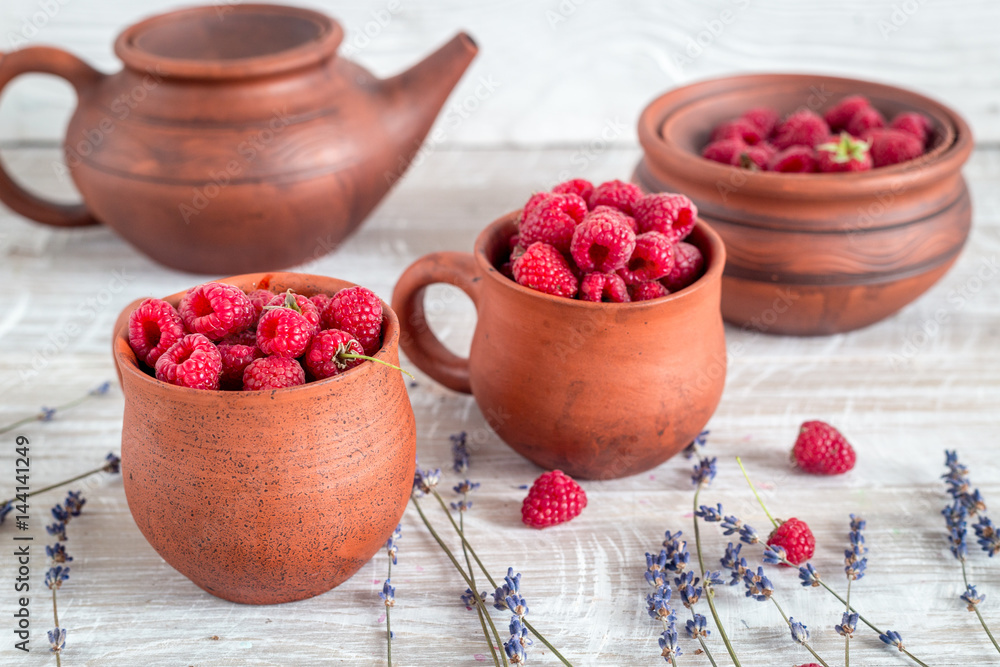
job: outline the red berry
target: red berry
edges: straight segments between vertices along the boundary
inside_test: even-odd
[[[585,179],[573,179],[559,184],[552,188],[552,193],[563,194],[576,194],[588,202],[594,190],[593,184]]]
[[[174,385],[198,389],[219,390],[221,367],[221,356],[215,345],[205,336],[199,333],[187,334],[162,354],[156,363],[155,370],[157,379]]]
[[[345,352],[356,354],[365,354],[360,342],[349,333],[345,331],[334,329],[326,329],[315,336],[308,347],[304,356],[304,361],[306,368],[314,379],[324,379],[338,374],[358,365],[365,360],[359,359],[338,359],[338,354]]]
[[[801,427],[792,451],[792,458],[795,464],[806,473],[821,475],[833,475],[842,474],[852,469],[856,461],[855,451],[843,435],[834,427],[821,421],[806,421]]]
[[[257,337],[257,345],[266,355],[293,358],[300,356],[305,350],[314,334],[315,326],[301,313],[290,308],[282,307],[266,309],[258,322]]]
[[[535,242],[512,261],[512,273],[515,280],[521,285],[549,294],[570,298],[576,295],[579,283],[565,257],[552,246],[541,242]]]
[[[640,301],[650,300],[668,295],[669,292],[660,281],[651,281],[628,286],[628,290],[631,300],[635,302]]]
[[[250,391],[279,389],[305,384],[305,374],[300,364],[294,359],[282,357],[265,357],[253,361],[246,367],[243,377],[243,391]]]
[[[697,206],[686,196],[681,194],[663,193],[655,193],[646,196],[635,205],[635,214],[641,233],[658,232],[665,235],[672,243],[677,243],[688,235],[694,228],[698,213]]]
[[[740,162],[740,157],[747,148],[747,144],[739,139],[726,139],[709,143],[702,151],[701,155],[706,159],[733,166],[738,166]]]
[[[619,275],[612,273],[589,273],[584,276],[580,283],[580,299],[585,301],[620,303],[629,302],[630,298],[625,281]]]
[[[827,142],[816,146],[817,166],[818,170],[824,173],[866,171],[872,169],[872,157],[869,151],[869,145],[864,141],[856,139],[847,133],[843,132],[838,136],[831,136]]]
[[[548,192],[540,192],[532,195],[523,207],[519,218],[519,222],[540,202],[546,199],[551,194]]]
[[[593,209],[602,205],[611,206],[628,215],[632,214],[632,204],[642,198],[643,192],[637,185],[616,180],[603,183],[596,187],[588,201],[589,207]]]
[[[595,272],[612,273],[625,266],[635,248],[636,236],[624,214],[610,211],[600,211],[589,214],[577,227],[574,233],[571,245],[571,253],[578,268],[585,273]]]
[[[540,241],[550,244],[562,253],[568,253],[574,230],[587,214],[587,202],[577,194],[550,194],[535,205],[529,213],[525,215],[519,226],[519,242],[525,245]]]
[[[243,345],[252,347],[256,346],[256,331],[253,329],[249,329],[235,334],[231,334],[222,339],[217,341],[217,345]]]
[[[316,305],[311,299],[299,294],[295,294],[290,291],[282,294],[274,295],[267,308],[273,308],[284,307],[299,311],[313,327],[312,334],[318,333],[320,329],[321,315]]]
[[[273,299],[275,294],[269,290],[257,289],[248,294],[248,297],[253,305],[255,313],[253,326],[255,326],[257,321],[262,313],[265,306],[267,306]]]
[[[153,368],[162,354],[185,335],[183,324],[180,316],[174,307],[161,299],[147,298],[130,314],[128,324],[128,338],[132,349],[140,360]]]
[[[849,133],[857,137],[863,136],[866,131],[884,127],[886,123],[883,115],[876,109],[869,107],[858,112],[851,118],[845,129]]]
[[[721,124],[714,129],[711,136],[712,142],[730,139],[736,139],[741,140],[749,145],[754,145],[764,140],[766,136],[757,125],[746,119],[739,118]]]
[[[666,235],[655,231],[650,231],[636,236],[636,246],[626,266],[618,272],[626,284],[632,285],[650,281],[654,281],[669,275],[673,267],[674,261],[673,243]]]
[[[625,214],[613,207],[605,205],[595,207],[590,213],[592,214],[605,213],[609,213],[614,217],[620,217],[626,221],[635,234],[639,234],[639,226],[633,215],[629,215]]]
[[[890,129],[900,130],[914,135],[920,142],[921,146],[925,146],[928,138],[933,130],[933,126],[929,118],[923,114],[918,112],[902,112],[895,117],[889,125]]]
[[[876,129],[868,132],[866,138],[871,142],[870,155],[875,167],[884,167],[908,161],[916,158],[923,154],[923,145],[918,138],[907,132],[896,129]]]
[[[381,349],[381,336],[383,316],[382,302],[372,291],[360,286],[355,286],[341,290],[332,297],[323,317],[323,328],[343,330],[355,338],[361,345],[365,354],[371,356]]]
[[[869,100],[865,97],[861,95],[853,95],[844,98],[828,110],[825,114],[825,119],[832,131],[837,132],[846,129],[851,120],[858,112],[871,107]]]
[[[674,264],[670,274],[661,281],[666,288],[672,293],[680,290],[695,282],[701,276],[704,266],[704,257],[698,247],[686,242],[679,242],[674,247]]]
[[[772,157],[768,165],[768,171],[787,173],[812,173],[817,171],[815,152],[811,146],[793,145]]]
[[[263,352],[255,346],[236,344],[221,344],[217,345],[221,358],[220,389],[240,390],[243,385],[243,376],[246,368],[253,360],[264,357]]]
[[[779,525],[770,535],[767,541],[768,546],[781,546],[785,551],[787,560],[795,565],[799,565],[810,559],[815,551],[815,538],[809,527],[805,522],[795,518],[791,518]]]
[[[780,118],[778,112],[771,108],[767,107],[757,107],[749,110],[744,113],[741,118],[753,124],[759,131],[762,137],[766,138],[772,133]]]
[[[534,482],[522,504],[522,520],[526,525],[537,528],[542,528],[566,522],[578,516],[587,505],[587,499],[584,490],[572,479],[558,469],[541,474]]]
[[[210,282],[195,287],[188,291],[181,300],[178,309],[185,326],[189,332],[202,334],[211,340],[219,340],[230,334],[237,333],[250,327],[254,320],[255,311],[250,298],[236,286],[215,282]]]
[[[322,322],[322,317],[330,301],[330,296],[324,293],[318,293],[309,297],[309,300],[316,306],[317,310],[320,314]]]
[[[793,145],[804,145],[812,147],[825,140],[830,133],[827,123],[815,112],[807,109],[803,109],[788,116],[776,129],[776,133],[772,143],[776,149],[783,150]]]
[[[773,145],[765,142],[755,145],[746,147],[740,154],[738,167],[755,171],[762,171],[767,169],[767,165],[777,152]]]

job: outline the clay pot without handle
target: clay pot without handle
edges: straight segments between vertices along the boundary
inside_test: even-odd
[[[690,240],[706,254],[706,274],[690,287],[656,300],[622,304],[588,302],[552,296],[518,285],[495,269],[516,230],[516,212],[497,220],[480,234],[473,253],[441,252],[421,257],[404,272],[394,290],[393,304],[403,324],[402,349],[413,363],[437,381],[454,390],[473,394],[487,422],[510,447],[543,468],[562,470],[573,477],[593,479],[620,478],[654,468],[689,444],[708,422],[720,399],[725,379],[726,351],[719,301],[725,253],[721,240],[707,225],[699,222]],[[431,331],[425,318],[424,290],[433,283],[449,283],[462,289],[474,302],[478,318],[468,360],[449,352]]]
[[[400,520],[410,496],[415,465],[415,421],[400,371],[369,361],[340,375],[291,388],[259,392],[195,390],[160,382],[142,370],[127,341],[127,318],[139,301],[122,311],[114,331],[113,352],[125,399],[122,439],[122,476],[130,511],[141,532],[166,562],[211,594],[230,601],[253,604],[270,604],[305,599],[328,591],[353,575],[382,547]],[[306,274],[275,273],[243,275],[222,280],[246,290],[265,288],[278,292],[291,288],[300,294],[333,293],[352,283]],[[394,312],[384,304],[383,347],[373,356],[398,366],[399,324]],[[165,299],[176,306],[183,293]]]
[[[218,4],[161,14],[126,29],[115,42],[115,52],[126,66],[118,73],[106,76],[59,48],[31,47],[5,54],[0,61],[0,90],[18,75],[32,72],[54,74],[71,82],[79,104],[70,122],[64,146],[67,167],[84,200],[81,206],[52,204],[23,190],[0,167],[0,199],[19,214],[56,227],[104,223],[157,262],[186,271],[215,274],[278,269],[317,258],[333,250],[363,220],[405,170],[449,94],[478,50],[463,32],[409,71],[383,81],[335,53],[344,35],[339,23],[315,11],[274,5]]]
[[[883,84],[827,76],[767,74],[721,78],[685,86],[657,98],[643,111],[638,128],[644,154],[633,179],[647,191],[681,192],[695,200],[701,216],[716,229],[726,244],[728,259],[722,284],[722,315],[729,322],[761,332],[800,335],[834,334],[867,326],[893,314],[929,289],[955,262],[971,229],[971,201],[960,171],[973,146],[970,129],[954,110],[918,94]],[[702,159],[700,154],[714,126],[757,106],[770,106],[784,114],[805,106],[821,113],[843,97],[861,93],[889,118],[902,111],[920,111],[931,118],[934,133],[927,153],[914,161],[864,172],[829,174],[790,174],[750,171]]]

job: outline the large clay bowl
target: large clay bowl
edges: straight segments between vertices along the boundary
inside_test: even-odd
[[[516,230],[516,212],[500,218],[480,234],[473,253],[440,252],[423,257],[406,270],[395,287],[393,302],[403,326],[402,348],[413,363],[450,389],[473,394],[487,422],[511,448],[543,468],[562,470],[574,477],[593,479],[619,478],[652,469],[682,449],[703,429],[719,403],[725,380],[726,353],[719,292],[726,253],[720,239],[706,224],[699,222],[691,238],[706,255],[707,273],[690,287],[659,299],[626,304],[594,303],[557,297],[525,288],[501,274],[496,267]],[[424,316],[424,294],[429,284],[452,283],[465,291],[475,303],[478,316],[469,360],[455,356],[434,336]]]
[[[415,422],[400,372],[370,361],[338,376],[288,389],[255,392],[195,390],[166,384],[145,373],[126,341],[127,317],[137,303],[123,310],[114,333],[113,348],[126,402],[122,435],[122,475],[130,511],[144,536],[165,561],[206,591],[232,602],[270,604],[303,599],[326,592],[349,578],[378,551],[398,523],[408,501],[415,464]],[[223,280],[247,290],[265,286],[279,292],[291,287],[300,294],[332,293],[351,284],[337,279],[302,274],[276,273],[243,275]],[[398,365],[399,326],[395,313],[384,305],[384,344],[375,357]],[[166,298],[176,305],[182,293]]]
[[[722,309],[724,318],[731,323],[769,333],[811,335],[844,332],[870,325],[898,311],[932,286],[956,260],[970,231],[971,203],[960,170],[973,148],[970,129],[958,114],[938,102],[900,88],[864,81],[823,76],[766,74],[710,80],[673,90],[653,101],[642,113],[637,131],[645,154],[633,177],[647,191],[684,192],[698,204],[700,215],[716,229],[726,244],[728,260],[723,278]],[[930,116],[934,126],[931,148],[922,158],[898,165],[852,174],[785,174],[749,171],[702,159],[699,154],[714,126],[754,106],[769,105],[784,113],[806,106],[820,112],[848,94],[864,94],[887,116],[914,109]]]

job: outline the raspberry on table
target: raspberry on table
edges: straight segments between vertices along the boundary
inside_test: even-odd
[[[802,424],[792,451],[792,459],[796,466],[807,473],[821,475],[833,475],[842,474],[852,469],[856,461],[856,454],[853,448],[843,435],[834,427],[822,421],[814,420]]]
[[[559,194],[576,194],[585,200],[585,202],[589,200],[594,190],[594,186],[589,180],[579,178],[569,180],[559,184],[552,188],[551,192]]]
[[[733,166],[739,166],[740,162],[740,157],[747,147],[746,143],[739,139],[726,139],[718,141],[712,142],[703,148],[701,155],[706,159]]]
[[[911,133],[896,129],[876,129],[868,132],[866,138],[871,141],[870,154],[875,167],[885,167],[915,159],[924,153],[923,145],[918,138]]]
[[[283,307],[267,308],[258,322],[257,335],[257,345],[266,355],[293,358],[300,356],[305,350],[314,334],[315,326],[308,320],[304,314],[291,308]]]
[[[250,391],[279,389],[305,384],[305,374],[300,364],[295,359],[284,357],[264,357],[253,361],[246,367],[243,377],[243,391]]]
[[[184,336],[159,357],[155,366],[156,378],[167,383],[188,388],[214,390],[219,389],[221,369],[221,356],[215,345],[204,334],[195,333]]]
[[[669,292],[660,281],[651,281],[628,286],[628,291],[632,302],[651,300],[669,295]]]
[[[660,282],[672,293],[680,290],[695,282],[701,276],[704,266],[704,256],[698,247],[686,242],[679,242],[674,247],[675,258],[673,268],[668,276]]]
[[[741,117],[755,126],[759,131],[763,138],[770,136],[779,121],[780,117],[777,111],[768,107],[756,107],[746,111]]]
[[[376,294],[367,288],[355,286],[340,290],[330,300],[329,304],[323,314],[323,328],[343,330],[355,338],[361,345],[365,354],[371,356],[381,348],[382,343],[381,336],[383,316],[382,302]]]
[[[670,274],[674,263],[674,257],[673,242],[666,235],[656,231],[649,231],[636,236],[635,248],[626,266],[618,272],[627,285],[632,285],[657,280]]]
[[[519,242],[525,246],[538,241],[550,244],[562,253],[568,253],[574,230],[588,213],[587,202],[577,194],[552,194],[537,203],[529,213],[525,215],[519,226]]]
[[[264,356],[263,352],[255,346],[239,344],[227,344],[221,343],[216,345],[221,357],[220,389],[238,390],[242,388],[245,368],[254,360]]]
[[[636,237],[624,214],[607,211],[591,212],[575,229],[571,245],[572,256],[578,268],[585,273],[612,273],[625,266],[635,249]]]
[[[543,528],[566,522],[578,516],[587,505],[587,498],[583,489],[572,479],[558,469],[541,474],[534,482],[522,504],[522,522],[531,527]]]
[[[318,333],[321,327],[321,314],[316,305],[311,299],[302,295],[292,293],[290,289],[287,293],[274,295],[272,299],[266,308],[275,308],[284,307],[299,311],[313,327],[312,334]]]
[[[855,138],[846,132],[842,132],[839,136],[831,136],[827,142],[816,146],[817,168],[822,173],[866,171],[872,169],[872,156],[869,151],[869,143]]]
[[[202,334],[211,340],[219,340],[228,335],[242,331],[250,327],[254,320],[255,310],[250,298],[241,290],[235,286],[217,282],[210,282],[192,288],[181,299],[178,310],[188,332]]]
[[[579,283],[577,278],[564,256],[551,245],[541,242],[535,242],[512,261],[512,273],[517,284],[549,294],[570,298],[577,294]]]
[[[816,544],[814,535],[806,523],[796,518],[792,518],[781,523],[770,535],[767,541],[768,546],[781,546],[785,551],[787,560],[797,566],[813,557]]]
[[[619,303],[629,302],[630,298],[625,281],[618,275],[614,273],[589,273],[584,276],[580,282],[579,298],[584,301]]]
[[[365,354],[361,343],[346,331],[335,329],[325,329],[315,336],[309,345],[303,358],[306,369],[312,377],[318,380],[327,378],[341,373],[362,363],[363,359],[338,359],[338,354],[345,352],[356,354]]]
[[[632,204],[642,198],[643,192],[637,185],[617,180],[613,180],[601,184],[595,188],[588,201],[589,207],[593,209],[602,205],[610,206],[628,215],[632,214]]]
[[[159,299],[147,298],[130,314],[128,324],[128,337],[130,345],[138,358],[153,368],[160,356],[185,335],[183,323],[179,314],[171,304]]]
[[[817,171],[817,163],[814,149],[808,146],[798,145],[793,145],[773,156],[768,165],[768,171],[787,173],[813,173]]]
[[[788,116],[776,129],[776,133],[771,143],[779,150],[783,150],[793,145],[806,145],[812,147],[824,141],[830,134],[829,128],[825,120],[815,112],[808,109],[803,109]]]
[[[825,113],[824,117],[833,132],[838,132],[846,129],[851,120],[858,112],[871,107],[869,100],[865,97],[861,95],[852,95],[844,98],[832,107]]]
[[[846,128],[847,132],[857,137],[863,136],[866,131],[884,127],[886,123],[884,116],[876,109],[869,107],[861,110],[852,117]]]
[[[924,114],[917,112],[901,112],[890,123],[889,128],[906,132],[915,136],[919,141],[922,146],[926,146],[927,140],[931,134],[933,127],[930,119]]]

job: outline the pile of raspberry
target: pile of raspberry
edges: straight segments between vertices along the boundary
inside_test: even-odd
[[[527,201],[519,217],[517,233],[510,239],[511,253],[508,260],[497,268],[521,285],[552,295],[589,301],[617,303],[655,299],[685,288],[700,277],[704,268],[704,258],[699,247],[684,241],[695,227],[697,208],[685,195],[665,193],[645,195],[636,185],[615,180],[595,186],[584,179],[575,179],[557,185],[549,192],[536,193]]]
[[[827,110],[823,116],[809,109],[798,110],[781,120],[777,111],[766,107],[755,108],[716,127],[713,131],[710,142],[702,151],[702,156],[710,160],[751,170],[790,173],[821,173],[865,171],[910,161],[924,154],[932,136],[932,124],[928,117],[918,112],[901,112],[890,121],[863,96],[855,95],[844,98]]]
[[[129,315],[128,340],[137,357],[157,379],[170,384],[197,389],[254,391],[286,388],[337,375],[363,362],[356,355],[372,355],[380,349],[382,341],[382,303],[374,293],[363,287],[344,288],[332,296],[321,293],[307,297],[293,292],[276,293],[260,288],[246,294],[236,286],[211,281],[188,290],[176,308],[162,299],[147,298]]]

